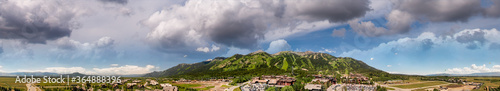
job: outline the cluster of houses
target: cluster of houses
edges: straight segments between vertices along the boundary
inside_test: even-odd
[[[271,76],[273,75],[264,75],[260,77],[254,77],[251,82],[251,83],[255,84],[256,83],[267,84],[271,86],[280,87],[288,86],[293,85],[296,81],[296,79],[292,77],[288,77],[285,75]]]
[[[143,84],[142,82],[141,84],[142,80],[137,80],[125,79],[121,81],[123,82],[118,82],[110,83],[109,86],[112,86],[112,88],[116,88],[117,90],[118,91],[123,91],[119,89],[131,89],[135,87],[140,88],[145,88],[151,89],[153,88],[147,86],[156,86],[158,85],[162,87],[162,89],[156,89],[152,91],[178,91],[178,88],[175,86],[170,85],[172,84],[164,83],[160,84],[159,82],[155,80],[147,79],[146,80]],[[85,86],[85,84],[81,84],[82,87],[78,86],[75,87],[77,88],[86,91],[92,91],[93,88],[86,89]],[[105,83],[98,85],[102,88],[107,88],[108,86],[107,84],[103,84]],[[119,85],[123,85],[124,82],[126,84],[126,88],[120,88]],[[100,91],[99,89],[98,91]]]
[[[472,82],[461,82],[465,85],[476,86],[472,89],[479,89],[483,84],[484,83]]]
[[[310,82],[313,84],[306,84],[304,88],[307,90],[314,91],[318,91],[322,90],[323,86],[324,85],[331,84],[335,84],[337,83],[337,79],[331,75],[324,76],[322,75],[311,75],[315,78]]]
[[[444,80],[447,82],[454,83],[458,83],[467,82],[467,80],[461,79],[455,79],[451,78],[453,79]]]
[[[343,79],[342,82],[347,83],[354,83],[361,84],[363,82],[368,81],[368,83],[371,79],[362,75],[363,74],[355,73],[357,74],[350,73],[349,75],[345,74],[341,77]]]
[[[242,86],[241,89],[243,91],[262,91],[266,89],[266,87],[270,86],[279,87],[283,87],[293,85],[296,81],[296,79],[292,77],[287,77],[287,75],[276,75],[278,76],[270,75],[263,75],[260,77],[253,77],[250,83],[252,83]]]

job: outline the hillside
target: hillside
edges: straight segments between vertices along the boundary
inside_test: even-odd
[[[360,73],[367,76],[384,75],[388,75],[388,73],[372,67],[361,61],[352,58],[344,57],[335,57],[326,53],[304,52],[299,52],[285,51],[274,54],[269,54],[262,51],[258,51],[245,55],[237,54],[227,58],[217,58],[211,61],[207,61],[191,64],[181,64],[160,72],[154,72],[144,75],[147,77],[171,77],[194,78],[226,77],[231,77],[247,75],[259,76],[260,75],[290,75],[292,69],[296,75],[321,74],[331,75],[333,74],[337,75],[349,73]]]

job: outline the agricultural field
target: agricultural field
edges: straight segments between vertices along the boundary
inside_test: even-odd
[[[445,84],[447,84],[447,82],[437,81],[429,81],[425,82],[421,82],[412,84],[396,85],[391,87],[396,87],[406,89],[417,88],[431,86]]]
[[[3,87],[11,87],[18,88],[23,90],[26,89],[26,84],[22,83],[15,83],[16,78],[14,77],[0,77],[0,86]]]
[[[180,87],[189,88],[200,90],[225,90],[227,88],[232,87],[228,85],[230,83],[228,82],[209,81],[199,81],[197,82],[191,82],[189,83],[185,82],[171,83],[172,85]]]

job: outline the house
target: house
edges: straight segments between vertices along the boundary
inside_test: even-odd
[[[277,85],[278,79],[270,79],[268,83],[270,85]]]
[[[270,75],[262,75],[262,79],[269,79],[267,80],[271,79],[274,79],[274,76]]]
[[[307,90],[312,91],[321,91],[322,89],[322,85],[316,84],[306,84],[304,88]]]
[[[316,78],[312,80],[312,82],[316,82],[327,83],[336,84],[336,81],[338,81],[334,78]]]
[[[320,73],[319,75],[313,75],[313,77],[318,78],[322,78],[323,77]]]
[[[259,80],[261,78],[259,77],[253,77],[252,80]]]
[[[173,85],[166,83],[160,84],[161,87],[166,87],[171,86]]]
[[[242,91],[265,91],[266,87],[267,89],[267,84],[263,84],[258,83],[254,84],[249,84],[245,85],[240,88]]]
[[[151,80],[150,83],[152,85],[158,85],[158,82],[154,80]]]
[[[269,80],[253,80],[252,83],[258,83],[267,84]]]
[[[163,91],[178,91],[178,90],[177,86],[170,86],[166,87],[163,87]]]
[[[127,83],[127,88],[134,88],[132,87],[137,85],[137,83],[136,83]]]
[[[142,81],[140,80],[135,80],[131,82],[135,83],[140,83]]]
[[[296,80],[296,79],[291,77],[288,77],[280,79],[277,81],[277,85],[284,85],[288,86],[293,85]]]
[[[288,76],[286,75],[277,75],[279,76],[275,76],[275,78],[286,78]]]

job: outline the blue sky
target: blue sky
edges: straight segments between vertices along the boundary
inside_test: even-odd
[[[139,74],[167,69],[180,63],[194,63],[220,56],[228,57],[237,53],[244,54],[259,50],[263,50],[270,53],[275,53],[279,51],[310,51],[327,53],[339,57],[351,57],[361,60],[374,67],[392,73],[415,74],[423,75],[441,73],[466,74],[484,72],[500,72],[500,37],[500,0],[348,0],[282,0],[230,0],[224,1],[180,0],[66,0],[0,0],[0,72],[46,72],[67,73],[78,72],[90,74],[116,75]]]

